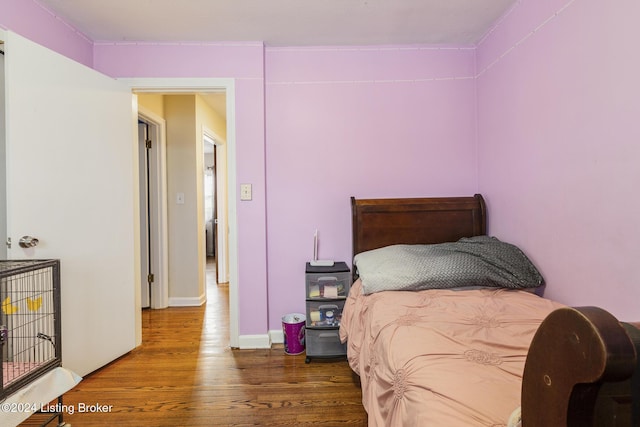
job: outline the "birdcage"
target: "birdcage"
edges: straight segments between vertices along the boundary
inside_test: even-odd
[[[0,370],[2,377],[2,386],[0,390],[0,397],[4,398],[53,369],[61,365],[60,265],[58,260],[13,260],[0,262],[0,341],[2,352],[2,363]]]

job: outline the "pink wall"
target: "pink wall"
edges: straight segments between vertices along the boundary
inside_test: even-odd
[[[596,0],[570,1],[546,1],[522,0],[478,47],[478,100],[479,190],[486,195],[490,214],[490,233],[519,244],[534,260],[547,280],[547,296],[571,305],[597,305],[609,310],[623,320],[640,320],[640,272],[638,268],[640,231],[636,221],[640,218],[640,201],[636,196],[640,175],[640,129],[637,124],[640,111],[640,58],[635,54],[640,31],[635,20],[640,14],[640,3],[634,0],[603,2]]]
[[[269,281],[269,329],[279,328],[282,314],[305,311],[304,265],[312,256],[313,230],[319,229],[321,257],[351,262],[351,228],[350,197],[414,197],[432,195],[472,195],[475,190],[475,151],[474,50],[464,48],[443,49],[405,46],[379,48],[268,48],[266,52],[267,198]]]
[[[93,50],[93,43],[83,35],[34,0],[0,0],[0,28],[13,31],[41,45],[58,52],[87,66],[92,66]]]

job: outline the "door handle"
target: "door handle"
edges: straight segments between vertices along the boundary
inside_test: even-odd
[[[38,239],[30,236],[24,236],[20,238],[19,242],[19,246],[23,248],[27,248],[34,247],[38,245],[39,241]]]

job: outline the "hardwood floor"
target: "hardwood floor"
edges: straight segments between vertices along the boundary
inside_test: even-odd
[[[367,426],[366,415],[361,403],[361,391],[346,361],[315,361],[305,365],[305,354],[294,356],[285,354],[282,345],[262,350],[238,350],[228,348],[228,286],[215,284],[215,279],[209,278],[206,306],[143,311],[143,344],[126,355],[86,377],[72,390],[64,395],[64,405],[75,409],[75,413],[65,412],[64,421],[75,426],[94,426],[107,425],[130,426]],[[78,413],[81,404],[90,405],[107,405],[111,407],[107,413]],[[34,425],[35,416],[22,425]]]

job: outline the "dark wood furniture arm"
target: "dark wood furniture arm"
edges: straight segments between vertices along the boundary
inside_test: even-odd
[[[613,315],[602,309],[594,307],[567,308],[554,310],[541,324],[532,341],[524,368],[522,391],[522,427],[549,427],[556,426],[583,427],[599,425],[614,426],[631,426],[633,421],[631,415],[633,403],[631,381],[637,362],[635,344],[626,329],[638,331],[632,326],[622,324]],[[598,397],[601,390],[610,386],[623,390],[614,394],[617,403],[607,409],[606,397]]]

